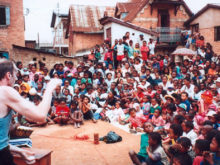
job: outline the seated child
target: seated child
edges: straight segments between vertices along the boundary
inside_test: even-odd
[[[193,161],[193,165],[200,165],[200,164],[203,160],[203,152],[208,151],[210,150],[209,143],[209,141],[200,139],[198,139],[195,144],[194,151],[196,155],[195,159]]]
[[[219,132],[218,130],[216,134],[212,140],[211,144],[210,145],[210,151],[214,153],[215,154],[211,154],[210,152],[205,151],[203,154],[203,161],[199,164],[202,165],[219,165],[220,163],[220,131]]]
[[[117,101],[115,105],[115,108],[106,112],[107,117],[109,118],[111,122],[117,121],[115,122],[121,122],[123,119],[124,121],[125,115],[121,107],[120,102],[121,101]]]
[[[94,117],[93,113],[91,109],[90,100],[88,96],[84,96],[82,99],[82,102],[80,98],[79,100],[79,107],[82,112],[83,112],[83,116],[85,120],[90,120],[90,118],[93,122],[94,123],[98,122],[94,119]]]
[[[69,116],[70,110],[68,106],[66,104],[66,100],[65,98],[61,98],[60,101],[59,105],[57,106],[54,120],[56,124],[57,123],[63,125],[63,124],[67,124],[67,123],[69,120]]]
[[[143,97],[143,102],[141,106],[142,111],[143,109],[143,113],[146,117],[146,115],[149,115],[150,107],[150,103],[151,97],[146,95]]]
[[[154,127],[151,122],[146,122],[145,124],[144,122],[143,129],[145,133],[141,135],[140,150],[138,154],[136,154],[132,149],[129,153],[129,155],[131,159],[134,164],[140,164],[146,161],[147,155],[148,157],[146,150],[146,149],[149,145],[148,140],[149,142],[149,133],[153,132]]]
[[[152,118],[155,110],[157,109],[161,111],[162,110],[158,103],[157,99],[156,98],[152,98],[151,102],[150,113],[150,120]]]
[[[189,160],[191,160],[190,163],[191,164],[192,164],[192,157],[190,155],[191,142],[189,138],[185,137],[180,137],[182,138],[179,138],[175,144],[170,146],[168,150],[167,151],[168,157],[169,155],[170,164],[173,164],[173,161],[174,157],[181,156],[187,158]]]
[[[166,152],[168,152],[169,147],[177,142],[178,139],[182,136],[183,132],[181,125],[176,124],[172,124],[170,127],[169,131],[168,138],[163,141],[163,147],[164,147]]]
[[[160,114],[161,113],[159,109],[156,109],[154,112],[154,114],[152,118],[152,123],[157,127],[164,126],[165,125],[165,121]]]
[[[53,119],[55,118],[56,110],[56,108],[59,104],[59,99],[54,99],[53,104],[50,111],[50,118]]]
[[[153,132],[149,134],[149,147],[147,147],[147,152],[148,158],[146,160],[146,164],[149,165],[166,165],[167,163],[167,156],[165,152],[164,151],[164,150],[161,145],[161,138],[160,134],[156,132]]]
[[[80,125],[83,121],[83,116],[82,112],[78,109],[78,103],[76,101],[72,101],[70,104],[70,117],[72,120],[74,124],[75,128],[80,128]]]
[[[182,128],[184,132],[183,133],[183,137],[186,137],[190,139],[193,146],[195,145],[195,141],[197,140],[197,135],[194,131],[193,129],[194,127],[193,123],[189,121],[184,121],[181,126],[182,126]]]
[[[131,132],[140,131],[143,125],[143,122],[144,124],[147,120],[144,116],[140,117],[141,116],[136,116],[136,110],[133,108],[132,107],[129,111],[130,116],[128,120],[130,122],[130,126],[129,126],[131,130],[130,130]],[[134,128],[135,130],[132,129]]]

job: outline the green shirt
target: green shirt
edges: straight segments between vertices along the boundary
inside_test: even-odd
[[[149,141],[149,136],[146,132],[145,134],[142,134],[141,137],[140,150],[138,154],[139,155],[145,157],[147,156],[146,148],[149,146],[148,139]]]
[[[153,114],[154,114],[155,110],[157,109],[161,111],[162,110],[160,106],[154,107],[151,106],[150,109],[150,113]]]

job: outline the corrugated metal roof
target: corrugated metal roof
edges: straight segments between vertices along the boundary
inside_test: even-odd
[[[79,32],[98,32],[102,30],[102,26],[100,25],[99,20],[104,17],[104,13],[107,12],[109,16],[113,16],[114,14],[114,9],[113,7],[97,6],[76,5],[72,5],[70,8],[70,16],[69,14],[70,19],[70,23],[72,27],[72,31]]]

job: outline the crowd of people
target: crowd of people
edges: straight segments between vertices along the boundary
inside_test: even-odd
[[[17,75],[18,79],[14,87],[24,98],[33,102],[38,105],[51,78],[58,78],[62,80],[62,85],[57,87],[52,96],[51,109],[48,114],[47,118],[47,122],[41,123],[32,121],[18,114],[14,114],[13,122],[28,126],[43,126],[47,124],[73,124],[75,128],[80,128],[81,124],[89,124],[89,122],[84,123],[84,120],[91,120],[94,124],[99,120],[110,122],[117,122],[122,125],[129,125],[130,133],[144,132],[141,136],[141,148],[138,154],[131,150],[129,154],[134,164],[140,164],[145,163],[149,165],[171,164],[180,165],[186,165],[190,164],[197,165],[214,165],[220,164],[220,76],[220,57],[214,53],[211,44],[204,42],[204,38],[198,34],[192,35],[186,34],[184,41],[187,47],[197,50],[197,55],[193,57],[184,58],[183,61],[175,61],[173,56],[169,54],[161,55],[155,55],[155,49],[156,43],[153,38],[146,42],[142,34],[135,42],[130,38],[130,34],[128,31],[122,39],[116,40],[114,45],[111,45],[107,39],[102,46],[97,45],[90,53],[87,61],[75,65],[71,60],[64,63],[56,63],[50,71],[43,62],[39,62],[39,67],[32,61],[25,68],[20,60],[16,64],[19,71]]]

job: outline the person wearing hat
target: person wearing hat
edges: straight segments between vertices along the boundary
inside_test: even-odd
[[[143,101],[144,93],[143,92],[144,90],[141,85],[138,85],[137,87],[137,91],[136,91],[133,93],[135,98],[141,103]]]

